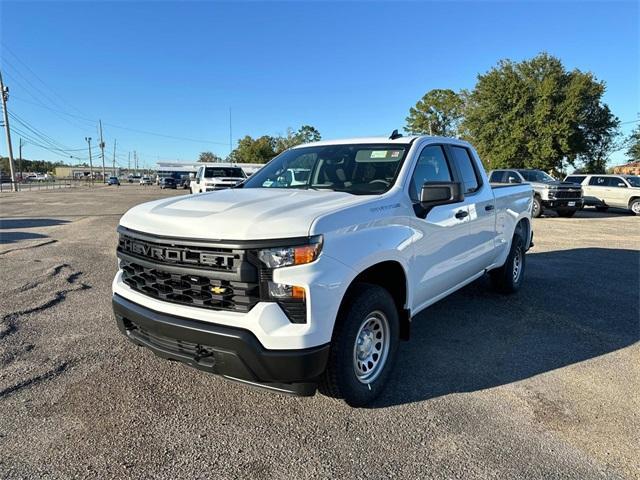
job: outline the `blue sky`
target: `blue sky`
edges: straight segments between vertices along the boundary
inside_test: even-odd
[[[54,2],[2,1],[0,8],[0,45],[2,72],[11,92],[9,109],[24,122],[60,143],[57,155],[30,144],[24,148],[24,157],[63,161],[70,153],[86,157],[86,151],[66,152],[86,147],[85,136],[97,138],[96,121],[102,118],[109,159],[116,139],[119,164],[126,166],[128,151],[138,150],[142,164],[152,165],[158,160],[195,160],[200,151],[210,150],[224,156],[229,152],[229,107],[232,111],[234,143],[240,136],[284,133],[303,124],[315,125],[325,138],[386,134],[403,126],[408,110],[430,88],[473,88],[478,73],[485,72],[503,58],[521,60],[546,51],[561,58],[567,67],[588,70],[607,83],[606,102],[623,122],[639,119],[639,2],[354,2],[344,3],[310,2],[283,3],[269,2]],[[176,139],[132,131],[136,129],[183,138]],[[613,163],[623,162],[623,153],[614,154]],[[635,124],[626,123],[623,130],[628,133]],[[2,137],[0,154],[7,155]],[[28,132],[16,119],[14,126]]]

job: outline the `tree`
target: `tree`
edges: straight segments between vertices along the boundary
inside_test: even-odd
[[[600,168],[610,152],[617,133],[619,121],[602,101],[606,84],[595,79],[593,75],[579,70],[567,71],[559,59],[543,53],[531,59],[517,63],[509,60],[504,60],[484,75],[479,75],[477,84],[468,97],[463,125],[466,137],[474,143],[485,163],[491,168],[511,167],[563,171],[563,161],[573,165],[579,160],[590,168]]]
[[[273,137],[266,135],[255,139],[247,135],[239,140],[237,147],[233,150],[229,156],[229,161],[240,163],[266,163],[276,156],[275,145],[275,141]]]
[[[429,91],[416,103],[415,107],[410,108],[409,115],[406,119],[407,125],[404,130],[412,134],[423,134],[447,136],[457,136],[464,112],[464,96],[449,89],[435,89]]]
[[[199,156],[198,162],[209,163],[213,163],[222,162],[223,160],[221,157],[211,152],[207,151],[203,152],[201,152]]]
[[[636,127],[627,138],[625,142],[625,146],[627,147],[626,154],[629,158],[630,161],[640,161],[640,125],[637,125]]]
[[[307,125],[303,125],[297,132],[288,127],[286,136],[278,136],[274,137],[266,135],[255,139],[249,136],[246,136],[239,140],[237,146],[228,157],[228,161],[242,163],[266,163],[277,155],[291,147],[305,143],[320,140],[321,136],[318,130],[314,127]]]
[[[295,132],[290,128],[288,128],[286,136],[282,136],[274,137],[274,148],[277,154],[278,154],[294,146],[315,141],[319,141],[321,137],[320,133],[314,126],[304,125]]]

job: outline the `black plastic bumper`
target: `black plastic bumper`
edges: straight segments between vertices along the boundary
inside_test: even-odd
[[[297,395],[313,395],[317,387],[317,380],[324,370],[328,359],[329,344],[302,350],[266,350],[252,333],[243,329],[217,325],[167,314],[146,308],[114,293],[112,299],[114,312],[119,329],[135,344],[149,348],[160,357],[181,362],[202,370],[255,386]]]
[[[543,200],[542,203],[543,207],[550,208],[573,208],[577,209],[582,208],[584,203],[583,199],[557,199],[559,200],[553,199],[555,200]],[[569,205],[569,203],[573,203],[575,205]]]

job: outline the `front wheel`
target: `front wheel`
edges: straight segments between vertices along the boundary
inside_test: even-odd
[[[399,334],[399,317],[396,305],[389,292],[380,286],[364,283],[355,285],[347,300],[347,304],[342,307],[336,323],[327,367],[320,381],[319,389],[323,394],[336,398],[342,398],[351,406],[357,407],[369,404],[382,392],[392,370],[397,349]]]
[[[505,263],[502,267],[489,272],[490,277],[494,287],[499,292],[508,294],[513,293],[519,290],[522,284],[526,263],[524,240],[520,233],[516,233],[513,238],[509,254]]]
[[[640,215],[640,199],[635,199],[630,203],[629,207],[632,213],[633,213],[636,215]]]
[[[543,211],[543,209],[540,198],[534,195],[532,213],[532,217],[537,218],[538,218],[542,215]]]

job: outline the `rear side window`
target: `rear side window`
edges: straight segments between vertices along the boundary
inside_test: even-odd
[[[455,146],[451,146],[451,151],[453,152],[454,160],[461,175],[465,193],[472,193],[478,190],[479,186],[479,181],[469,152],[466,148]]]
[[[590,178],[589,185],[594,186],[608,186],[607,177],[595,176]]]
[[[412,179],[410,189],[410,196],[413,201],[418,201],[422,186],[427,182],[448,182],[452,181],[451,173],[443,150],[441,146],[435,146],[431,145],[424,148],[419,156]]]
[[[502,183],[505,172],[501,171],[495,171],[491,173],[491,175],[489,181],[495,183]]]
[[[565,180],[563,181],[567,182],[571,182],[577,184],[581,184],[582,182],[585,178],[585,176],[567,176]]]

